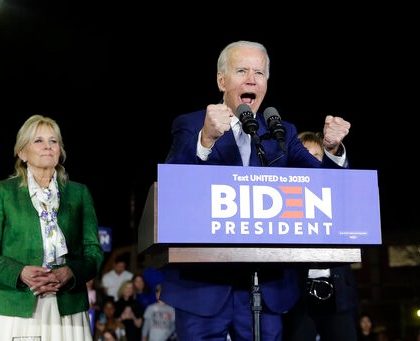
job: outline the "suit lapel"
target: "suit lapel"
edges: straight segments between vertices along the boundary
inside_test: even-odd
[[[18,190],[18,199],[19,203],[22,207],[22,212],[28,212],[29,215],[28,218],[29,219],[39,220],[39,216],[37,211],[33,205],[29,192],[29,190],[27,186],[23,186],[25,187],[19,187]]]
[[[242,166],[242,161],[240,153],[233,134],[232,129],[231,129],[222,136],[215,144],[213,153],[209,155],[211,155],[216,151],[215,157],[223,164],[227,164],[239,166]]]

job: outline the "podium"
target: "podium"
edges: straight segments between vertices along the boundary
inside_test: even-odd
[[[138,230],[138,252],[146,257],[146,262],[156,267],[177,263],[317,263],[353,263],[361,261],[361,245],[372,245],[381,243],[378,189],[376,171],[356,171],[352,170],[272,168],[188,165],[173,165],[163,164],[158,166],[158,181],[152,184],[147,197]]]

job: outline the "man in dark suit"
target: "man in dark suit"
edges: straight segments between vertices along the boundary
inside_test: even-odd
[[[172,127],[173,141],[166,163],[188,164],[287,167],[341,167],[345,162],[345,150],[340,141],[348,134],[350,124],[341,118],[327,116],[324,129],[324,145],[327,157],[321,162],[315,159],[303,146],[297,138],[296,128],[288,122],[282,122],[284,129],[284,142],[273,139],[262,140],[263,158],[255,146],[258,141],[243,133],[242,123],[234,114],[240,105],[248,105],[258,128],[255,135],[262,136],[270,132],[263,116],[258,110],[266,94],[269,75],[269,58],[265,47],[258,43],[243,41],[239,41],[228,45],[221,53],[218,60],[217,84],[223,95],[223,103],[210,105],[205,110],[179,116],[174,122]],[[166,267],[161,299],[176,308],[176,319],[177,333],[181,341],[188,340],[204,340],[225,341],[228,333],[233,341],[242,340],[249,341],[253,339],[253,317],[250,305],[250,288],[254,266],[245,264],[221,266],[212,264],[172,266]],[[258,270],[263,306],[261,317],[261,339],[265,341],[281,341],[282,327],[282,314],[292,307],[299,296],[296,270],[276,264],[272,267],[263,264],[258,266]]]
[[[298,302],[285,316],[285,326],[284,341],[314,341],[318,335],[321,341],[357,341],[356,319],[358,304],[357,286],[350,264],[344,264],[340,265],[334,264],[329,265],[325,264],[319,268],[302,268],[300,285],[302,293]],[[323,157],[322,134],[309,131],[299,133],[298,137],[311,154],[321,161]]]
[[[356,320],[358,304],[357,286],[350,265],[340,265],[318,271],[323,271],[328,270],[328,274],[323,277],[308,277],[308,269],[302,270],[301,284],[302,295],[295,306],[284,316],[285,328],[284,341],[304,341],[315,340],[318,335],[322,341],[333,341],[337,340],[350,341],[356,341],[357,337]]]

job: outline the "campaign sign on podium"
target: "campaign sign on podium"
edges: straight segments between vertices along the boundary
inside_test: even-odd
[[[216,247],[223,246],[244,248],[247,253],[250,249],[245,246],[261,246],[272,250],[276,247],[283,246],[288,248],[314,246],[332,247],[343,246],[353,249],[361,245],[373,245],[381,243],[380,215],[377,174],[376,170],[325,169],[254,167],[187,165],[159,164],[157,188],[153,189],[156,198],[153,217],[145,220],[155,225],[152,239],[145,229],[149,229],[143,216],[139,234],[139,252],[153,244],[177,246],[182,245]]]

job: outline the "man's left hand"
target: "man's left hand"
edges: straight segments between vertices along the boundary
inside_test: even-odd
[[[323,141],[323,145],[326,150],[334,155],[336,155],[340,145],[345,136],[349,133],[349,131],[351,124],[340,117],[336,117],[330,115],[326,116],[324,128],[323,132],[324,136]]]

